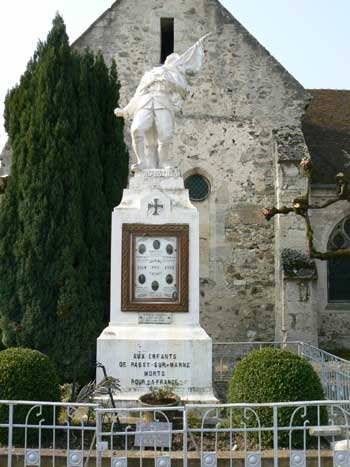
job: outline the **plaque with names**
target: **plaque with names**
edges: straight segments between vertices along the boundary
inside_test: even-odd
[[[170,313],[153,313],[148,312],[144,313],[139,313],[138,319],[138,323],[141,324],[168,324],[172,323],[172,314]]]
[[[122,249],[123,253],[122,270],[122,311],[161,312],[183,312],[188,311],[188,244],[189,226],[185,224],[148,225],[144,224],[123,224],[123,236]]]
[[[178,297],[177,270],[177,259],[178,237],[163,236],[161,237],[157,236],[153,237],[135,236],[135,275],[134,300],[142,301],[143,299],[158,301],[177,301]]]

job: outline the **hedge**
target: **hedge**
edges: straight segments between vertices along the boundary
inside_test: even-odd
[[[0,400],[45,401],[60,401],[60,390],[58,377],[56,369],[54,365],[47,356],[38,351],[24,348],[10,348],[0,352]],[[38,408],[32,411],[28,419],[28,423],[36,425],[43,419],[42,425],[53,423],[53,413],[52,408],[44,407],[41,413]],[[15,423],[24,423],[27,415],[32,406],[28,405],[14,405],[13,419]],[[14,444],[23,444],[25,430],[20,428],[15,428],[13,435]],[[9,411],[8,405],[0,404],[0,423],[8,423]],[[35,443],[38,438],[39,430],[35,429],[31,429],[28,433],[28,441]],[[8,430],[4,428],[0,430],[0,443],[7,445],[7,438]],[[50,430],[41,430],[44,438],[48,436]]]
[[[232,403],[242,402],[247,403],[265,403],[324,400],[324,392],[319,377],[312,367],[306,360],[291,352],[272,348],[266,348],[261,350],[251,352],[237,364],[230,379],[228,389],[228,401]],[[290,420],[296,408],[279,408],[278,413],[278,427],[286,427],[286,430],[280,431],[278,438],[280,447],[289,447],[289,426],[303,426],[307,419],[309,425],[326,424],[328,419],[326,409],[321,408],[318,421],[317,408],[308,408],[306,412],[299,410],[295,412],[293,420]],[[263,408],[256,411],[262,427],[273,427],[273,412],[271,408]],[[292,437],[292,447],[297,448],[303,447],[303,431],[295,430]],[[248,427],[256,427],[258,422],[251,412],[249,419],[244,419],[243,412],[239,413],[237,423],[246,423]],[[273,447],[273,431],[262,432],[262,444],[266,447]],[[255,441],[258,439],[256,435],[252,435]]]

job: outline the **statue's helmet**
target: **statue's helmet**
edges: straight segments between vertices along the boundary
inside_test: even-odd
[[[171,53],[166,59],[164,63],[164,65],[173,65],[176,61],[180,57],[179,54],[175,53]]]

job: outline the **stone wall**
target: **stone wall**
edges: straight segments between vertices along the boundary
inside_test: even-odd
[[[175,51],[183,52],[200,37],[209,31],[213,33],[206,43],[206,61],[202,75],[193,81],[193,91],[187,100],[178,121],[174,152],[183,174],[198,172],[207,176],[211,183],[212,190],[208,200],[196,204],[200,212],[201,226],[201,322],[214,340],[273,340],[275,331],[275,305],[276,297],[275,250],[279,251],[279,239],[275,240],[274,224],[265,222],[260,213],[262,207],[275,204],[275,184],[279,179],[276,172],[289,168],[275,169],[274,158],[273,129],[290,125],[300,127],[300,121],[308,96],[304,90],[252,36],[215,0],[143,0],[119,0],[88,29],[73,45],[79,50],[88,47],[95,51],[101,50],[107,62],[116,59],[121,83],[121,104],[125,105],[132,96],[143,73],[159,63],[160,51],[160,17],[175,17]],[[294,236],[284,233],[283,241],[294,244]],[[127,125],[126,136],[129,142]]]
[[[306,238],[304,220],[292,213],[288,215],[279,215],[274,218],[276,235],[276,286],[275,305],[276,309],[275,338],[279,341],[284,339],[291,340],[300,340],[317,345],[317,312],[314,305],[315,297],[312,293],[314,279],[303,278],[291,279],[284,274],[281,259],[282,251],[287,248],[306,253]],[[274,132],[275,143],[276,199],[276,207],[286,206],[290,207],[294,198],[305,193],[306,189],[306,180],[299,165],[302,158],[310,156],[301,130],[299,126],[287,126]]]
[[[217,0],[153,0],[118,0],[97,20],[87,30],[73,45],[80,50],[88,47],[95,51],[101,50],[107,62],[116,59],[122,88],[121,93],[121,103],[126,104],[136,88],[143,73],[159,63],[160,55],[160,17],[175,17],[175,51],[182,53],[200,37],[209,31],[214,34],[206,41],[207,57],[205,69],[196,83],[192,95],[188,100],[183,110],[185,115],[196,114],[221,117],[222,116],[268,121],[274,126],[279,126],[293,122],[300,124],[300,117],[304,109],[306,93],[300,85],[221,5]]]

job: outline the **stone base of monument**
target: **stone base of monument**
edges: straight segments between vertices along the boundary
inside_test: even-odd
[[[177,394],[183,403],[217,403],[212,388],[212,345],[211,340],[205,331],[199,326],[170,327],[166,325],[155,325],[139,324],[135,335],[135,326],[110,326],[103,331],[97,342],[97,359],[105,365],[108,375],[119,379],[122,391],[114,394],[116,404],[123,407],[130,407],[138,405],[138,400],[141,395],[149,392],[152,388],[169,387]],[[102,372],[98,377],[102,378]]]
[[[152,389],[170,388],[185,402],[212,403],[217,402],[212,389],[212,347],[211,340],[199,323],[199,211],[191,203],[179,170],[149,169],[129,179],[129,188],[124,190],[121,203],[114,209],[112,217],[111,302],[110,324],[97,340],[97,360],[105,366],[108,375],[119,379],[121,392],[115,394],[116,405],[129,407],[137,404],[138,398]],[[102,379],[102,371],[97,370],[97,380]]]

